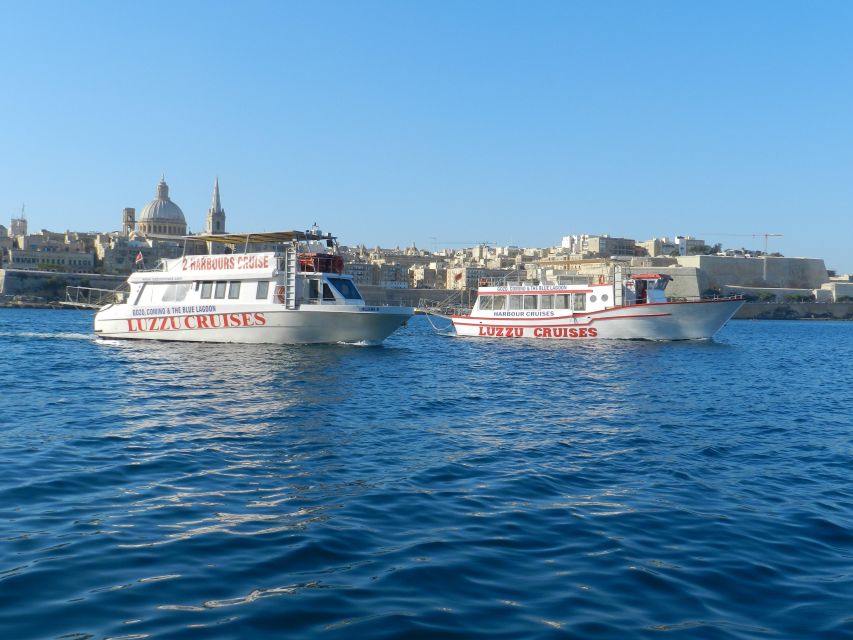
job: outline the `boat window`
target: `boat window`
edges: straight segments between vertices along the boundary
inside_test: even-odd
[[[192,287],[192,283],[169,283],[164,289],[162,296],[162,301],[167,302],[175,302],[184,300]]]
[[[581,293],[579,294],[573,294],[573,309],[577,311],[581,311],[585,310],[586,306],[586,294]]]
[[[555,302],[554,309],[570,309],[570,294],[556,294],[555,297]]]
[[[268,295],[269,285],[269,281],[259,281],[257,284],[256,299],[267,299]]]
[[[200,298],[204,299],[208,299],[211,297],[212,287],[213,283],[208,281],[202,282]]]
[[[507,296],[504,295],[500,296],[493,296],[494,300],[493,301],[493,310],[502,310],[506,308],[506,302]]]
[[[329,284],[324,282],[323,285],[323,301],[334,301],[335,297]]]
[[[540,297],[540,309],[552,309],[554,304],[554,295],[544,295]]]
[[[318,300],[319,296],[319,281],[315,279],[308,280],[309,288],[309,299],[314,301]]]
[[[478,297],[479,310],[491,310],[493,306],[493,297],[489,295],[482,295]]]
[[[240,296],[240,281],[233,281],[229,283],[228,296],[229,299],[238,299]]]
[[[607,295],[606,293],[601,295],[601,301],[603,302],[607,302],[608,298],[608,293]]]
[[[214,298],[219,299],[225,299],[226,287],[227,283],[223,281],[219,281],[215,283]]]
[[[523,306],[525,310],[533,309],[537,309],[537,303],[538,295],[523,295]]]
[[[593,295],[590,295],[589,300],[592,304],[593,303],[597,301],[597,298],[595,294],[591,294]]]
[[[522,308],[522,296],[516,295],[509,295],[509,304],[508,308],[511,310],[517,310]]]
[[[328,278],[329,281],[332,285],[345,299],[352,300],[360,300],[362,297],[355,285],[351,280],[344,278]]]

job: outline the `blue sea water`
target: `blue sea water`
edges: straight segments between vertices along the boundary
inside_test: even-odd
[[[710,342],[543,342],[461,339],[439,336],[419,316],[380,347],[206,345],[95,340],[88,312],[0,309],[0,390],[0,638],[93,638],[838,638],[853,637],[853,322],[734,321]]]

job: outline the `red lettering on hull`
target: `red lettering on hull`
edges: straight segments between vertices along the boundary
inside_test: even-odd
[[[516,337],[523,337],[524,333],[524,327],[505,327],[479,326],[479,336],[496,337],[503,337],[507,338]]]
[[[565,339],[588,338],[594,338],[598,336],[597,328],[591,327],[536,327],[533,331],[533,336],[539,338],[561,338]]]
[[[128,332],[132,333],[145,332],[166,332],[178,330],[188,330],[234,328],[260,326],[264,326],[268,323],[265,314],[259,312],[250,313],[215,314],[180,316],[165,316],[145,318],[136,318],[126,319]]]

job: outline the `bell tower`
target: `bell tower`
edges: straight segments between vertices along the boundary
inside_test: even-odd
[[[122,232],[125,237],[129,237],[135,229],[135,207],[123,208],[122,221]]]

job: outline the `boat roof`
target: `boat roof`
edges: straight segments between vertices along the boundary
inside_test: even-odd
[[[627,276],[630,278],[635,280],[640,279],[654,279],[667,278],[672,279],[672,277],[666,274],[661,274],[658,273],[654,274],[640,274]]]
[[[307,231],[275,231],[273,232],[231,233],[220,234],[204,233],[194,235],[184,236],[188,239],[232,245],[251,243],[261,243],[274,244],[298,241],[318,241],[335,240],[336,238],[330,234],[324,235],[317,234]]]

